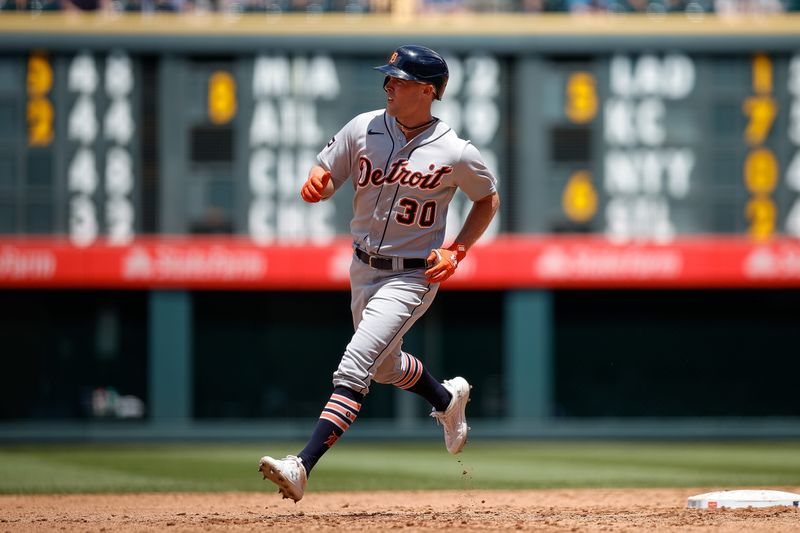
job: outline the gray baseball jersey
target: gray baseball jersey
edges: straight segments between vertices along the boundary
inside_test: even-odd
[[[318,155],[319,164],[331,173],[336,191],[349,180],[355,190],[351,231],[355,245],[368,253],[407,258],[426,258],[432,250],[443,245],[448,206],[458,187],[474,202],[496,191],[496,180],[486,167],[477,149],[469,142],[459,138],[449,126],[439,121],[408,142],[392,118],[383,109],[356,116],[338,132]],[[333,386],[345,386],[367,395],[372,380],[405,388],[413,385],[422,373],[422,364],[413,356],[402,351],[402,337],[433,302],[440,285],[427,282],[423,268],[397,271],[375,269],[354,257],[350,270],[352,296],[351,309],[355,331],[333,376]]]
[[[443,246],[448,206],[458,187],[474,202],[496,191],[496,180],[487,168],[478,150],[468,141],[459,138],[446,123],[438,121],[408,143],[392,117],[382,109],[358,115],[343,127],[318,155],[319,164],[331,173],[336,191],[349,180],[355,189],[351,232],[355,243],[369,253],[402,257],[427,257],[431,250]]]

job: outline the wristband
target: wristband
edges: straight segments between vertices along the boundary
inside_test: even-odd
[[[456,257],[457,261],[461,261],[465,258],[467,249],[465,245],[458,243],[452,243],[447,249],[456,253]]]

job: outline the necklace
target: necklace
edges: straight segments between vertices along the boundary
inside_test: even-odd
[[[426,127],[438,120],[438,119],[434,117],[431,120],[416,126],[407,126],[397,119],[395,119],[398,125],[403,129],[407,131],[413,131],[421,128]]]

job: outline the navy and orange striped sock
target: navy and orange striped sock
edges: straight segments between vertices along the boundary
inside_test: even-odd
[[[394,385],[402,389],[416,393],[424,398],[438,411],[445,411],[451,400],[452,396],[443,385],[434,378],[424,367],[421,361],[412,355],[401,351],[403,375]]]
[[[328,451],[356,419],[358,415],[364,395],[345,387],[339,386],[334,389],[333,393],[323,409],[316,426],[306,446],[298,455],[302,461],[308,475],[324,453]]]

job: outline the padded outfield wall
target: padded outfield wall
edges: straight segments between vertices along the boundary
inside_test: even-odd
[[[329,391],[331,374],[352,331],[347,284],[349,191],[343,190],[330,202],[308,207],[296,193],[316,152],[353,114],[383,106],[378,66],[395,46],[414,41],[442,51],[453,72],[445,98],[433,111],[477,145],[499,178],[503,205],[496,221],[403,344],[441,378],[463,373],[475,386],[470,416],[477,437],[771,437],[800,435],[796,386],[800,357],[800,18],[790,15],[752,19],[703,17],[466,15],[417,19],[396,15],[1,15],[0,20],[0,334],[4,364],[0,406],[0,439],[262,438],[266,436],[303,437]],[[369,396],[352,438],[437,435],[421,400],[380,385]],[[451,228],[458,228],[469,206],[459,194],[449,214]]]

